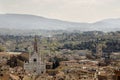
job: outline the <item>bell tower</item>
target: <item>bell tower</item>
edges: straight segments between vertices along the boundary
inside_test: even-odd
[[[38,47],[37,36],[35,36],[34,41],[34,52],[38,53]]]

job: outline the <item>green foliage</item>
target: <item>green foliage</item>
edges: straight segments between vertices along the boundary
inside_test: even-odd
[[[119,52],[120,50],[120,41],[118,40],[99,40],[101,41],[95,40],[97,41],[92,41],[84,42],[77,44],[67,43],[69,44],[64,44],[62,48],[64,49],[77,50],[83,50],[87,49],[93,51],[91,52],[96,52],[96,46],[99,45],[102,47],[104,53],[105,52]]]
[[[120,51],[120,31],[114,32],[110,32],[106,33],[98,31],[94,31],[82,32],[76,31],[74,32],[61,32],[61,34],[56,34],[49,38],[48,37],[44,37],[38,36],[39,38],[38,43],[38,47],[40,47],[40,52],[43,53],[56,53],[60,52],[61,49],[79,50],[83,50],[87,49],[93,52],[97,51],[96,50],[96,45],[100,44],[103,48],[103,51],[106,52],[110,51],[111,52],[116,52]],[[33,46],[33,42],[34,36],[25,36],[21,35],[17,36],[13,35],[0,35],[0,42],[2,42],[2,44],[6,47],[0,46],[0,53],[1,51],[5,51],[5,47],[7,50],[8,51],[15,51],[15,49],[21,51],[28,51],[27,48],[28,46],[32,47]],[[31,50],[32,52],[32,49]]]
[[[0,52],[4,52],[5,50],[5,48],[4,47],[0,45]]]

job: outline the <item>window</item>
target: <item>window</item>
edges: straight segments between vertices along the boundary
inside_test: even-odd
[[[36,72],[36,70],[33,71]]]
[[[42,71],[41,73],[43,74],[45,72]]]
[[[37,62],[37,59],[33,59],[34,62]]]

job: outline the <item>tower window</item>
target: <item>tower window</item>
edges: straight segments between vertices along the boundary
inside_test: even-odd
[[[36,70],[33,71],[36,72]]]
[[[37,59],[33,59],[34,62],[37,62]]]

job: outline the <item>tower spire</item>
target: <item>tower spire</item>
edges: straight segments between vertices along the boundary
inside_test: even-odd
[[[35,34],[34,43],[34,50],[37,54],[38,52],[38,47],[37,40],[37,36]]]

